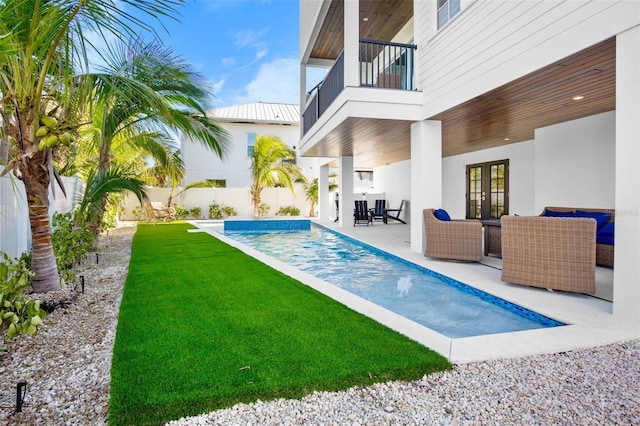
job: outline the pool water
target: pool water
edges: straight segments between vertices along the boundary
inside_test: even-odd
[[[494,296],[350,238],[314,224],[310,231],[281,231],[277,232],[253,231],[224,231],[224,235],[334,285],[451,338],[457,338],[560,326],[564,324]]]

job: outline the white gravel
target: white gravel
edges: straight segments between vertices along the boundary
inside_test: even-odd
[[[199,416],[173,421],[171,425],[483,425],[640,425],[640,340],[558,354],[457,365],[450,371],[431,375],[412,382],[390,382],[367,387],[355,387],[342,392],[317,392],[298,400],[278,400],[239,405]],[[23,425],[105,425],[109,399],[110,365],[118,311],[127,270],[133,229],[120,229],[99,241],[99,265],[93,254],[84,262],[80,273],[85,275],[85,293],[81,294],[70,287],[52,297],[58,301],[68,301],[49,315],[37,336],[20,338],[8,343],[6,352],[0,354],[0,424]],[[21,379],[27,380],[28,389],[22,413],[14,413],[16,402],[16,383]]]

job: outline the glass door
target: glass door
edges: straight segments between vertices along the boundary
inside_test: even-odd
[[[466,202],[467,218],[481,219],[483,220],[498,219],[503,215],[508,214],[508,160],[500,160],[498,161],[468,165],[466,168],[467,181]]]

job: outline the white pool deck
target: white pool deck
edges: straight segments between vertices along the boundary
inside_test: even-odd
[[[338,227],[335,222],[315,221],[315,222],[410,261],[504,299],[568,324],[560,327],[452,339],[358,297],[228,238],[217,232],[223,226],[198,226],[203,230],[240,249],[250,255],[347,305],[352,309],[368,316],[438,352],[454,363],[466,363],[494,359],[560,352],[640,338],[640,325],[630,325],[612,315],[612,302],[585,295],[562,292],[554,292],[501,282],[500,258],[485,258],[482,263],[444,261],[427,258],[410,250],[410,226],[397,223],[384,224],[379,222],[369,226],[352,226]],[[611,299],[613,274],[611,269],[597,267],[597,295]]]

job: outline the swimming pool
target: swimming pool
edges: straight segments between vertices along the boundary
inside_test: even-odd
[[[374,303],[450,338],[466,337],[561,326],[565,324],[504,300],[358,241],[315,224],[310,231],[223,231],[224,235],[316,277]]]

